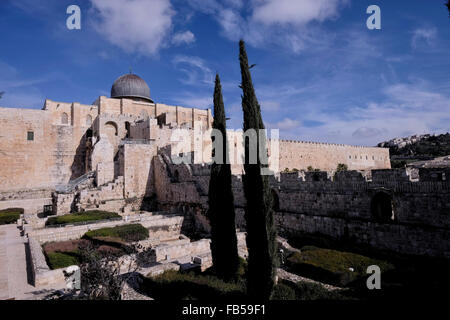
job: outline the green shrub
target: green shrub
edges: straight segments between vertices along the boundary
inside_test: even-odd
[[[90,221],[104,220],[114,218],[121,218],[117,213],[102,211],[94,210],[92,211],[81,212],[58,216],[49,218],[46,223],[47,226],[56,225],[67,224],[83,222]]]
[[[195,274],[194,272],[186,273],[182,273],[170,270],[154,278],[146,277],[144,280],[144,285],[148,294],[156,299],[178,300],[185,299],[212,299],[236,297],[243,297],[245,290],[243,283],[239,282],[226,282],[214,276],[210,275]]]
[[[77,252],[50,252],[46,253],[47,262],[48,262],[49,266],[52,270],[56,269],[63,268],[73,265],[78,265],[80,262],[80,258]]]
[[[143,240],[149,238],[149,231],[144,227],[140,224],[130,224],[128,225],[122,225],[114,227],[108,228],[104,228],[96,230],[88,231],[83,237],[83,238],[92,240],[108,242],[113,242],[122,241],[126,242]]]
[[[381,268],[382,272],[393,269],[392,265],[385,261],[378,260],[352,253],[314,247],[315,246],[304,246],[301,253],[295,252],[287,259],[288,265],[293,272],[306,277],[319,281],[339,286],[344,286],[362,277],[367,277],[366,271],[368,266],[373,265],[377,265]],[[353,267],[354,271],[348,269]]]
[[[21,214],[25,211],[21,208],[7,208],[9,209],[0,210],[0,225],[10,224],[15,223],[19,219]]]
[[[283,283],[278,283],[274,288],[274,289],[271,300],[296,300],[296,293],[294,289],[287,285]]]
[[[299,282],[294,285],[295,296],[297,300],[344,300],[348,299],[347,297],[342,295],[335,291],[330,291],[325,288],[319,284],[315,283],[305,282]]]

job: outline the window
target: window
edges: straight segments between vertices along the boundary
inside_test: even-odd
[[[62,113],[61,118],[61,123],[64,124],[68,124],[68,117],[67,113]]]
[[[27,134],[27,140],[30,141],[34,141],[34,132],[32,131],[28,131]]]

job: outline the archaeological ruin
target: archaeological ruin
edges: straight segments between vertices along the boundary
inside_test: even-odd
[[[46,100],[42,110],[6,108],[0,108],[0,209],[23,208],[23,213],[18,222],[32,262],[32,272],[35,286],[52,286],[67,282],[64,269],[50,270],[41,248],[45,242],[79,240],[86,231],[138,222],[151,232],[147,243],[153,250],[155,262],[165,262],[144,272],[156,273],[171,269],[178,270],[182,264],[198,264],[203,269],[211,265],[208,234],[209,226],[206,217],[209,181],[212,115],[210,110],[165,105],[152,101],[147,83],[136,75],[127,74],[114,81],[110,97],[101,96],[91,105]],[[318,234],[397,253],[444,258],[450,258],[450,171],[448,167],[390,169],[389,149],[325,143],[279,140],[279,170],[270,177],[279,235],[288,237],[299,233]],[[176,142],[171,138],[177,128],[201,132],[203,152],[200,163],[173,163]],[[118,220],[51,228],[45,225],[49,216],[59,216],[90,210],[117,212],[122,217]],[[245,221],[243,217],[245,202],[242,186],[242,166],[233,166],[233,182],[240,255],[245,257]],[[182,154],[192,159],[196,142],[191,139],[191,149]],[[345,164],[348,170],[336,172],[338,164]]]

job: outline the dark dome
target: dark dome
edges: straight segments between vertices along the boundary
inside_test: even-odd
[[[111,98],[128,98],[141,99],[145,101],[153,102],[150,97],[150,90],[148,85],[143,79],[136,75],[131,73],[123,75],[117,79],[115,81],[111,89]]]

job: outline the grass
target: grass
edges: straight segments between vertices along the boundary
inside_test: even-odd
[[[171,270],[165,272],[159,276],[153,277],[148,276],[144,278],[144,289],[149,296],[158,300],[211,300],[215,301],[228,298],[235,298],[246,299],[246,281],[247,263],[244,259],[240,259],[240,265],[238,274],[238,278],[230,281],[225,281],[215,276],[213,268],[210,268],[203,272],[179,272]],[[318,284],[310,283],[293,283],[281,279],[274,289],[272,300],[317,300],[346,299],[346,297],[336,292],[330,292]]]
[[[81,212],[75,213],[59,216],[49,218],[46,223],[47,226],[57,225],[70,224],[82,222],[91,221],[104,220],[114,218],[121,218],[117,213],[95,210],[91,211]]]
[[[89,239],[95,241],[100,241],[108,243],[111,242],[111,243],[137,241],[143,240],[149,238],[149,231],[144,227],[140,224],[131,224],[127,225],[122,225],[114,227],[109,228],[105,228],[89,231],[82,237],[85,239]]]
[[[50,252],[46,253],[47,262],[49,266],[52,270],[56,269],[63,268],[73,265],[77,265],[80,264],[80,257],[77,251],[73,251],[75,252]]]
[[[352,282],[368,276],[366,272],[368,266],[372,265],[376,265],[380,267],[382,272],[394,269],[393,265],[385,261],[371,258],[350,252],[345,252],[328,249],[324,249],[312,246],[306,246],[301,249],[301,253],[295,252],[287,259],[287,263],[291,271],[295,273],[318,281],[327,283],[338,286],[346,286]],[[353,267],[353,271],[349,270]]]
[[[335,291],[330,291],[325,288],[319,284],[307,282],[301,282],[295,283],[284,280],[281,280],[274,288],[272,300],[348,300],[349,298]]]
[[[226,282],[212,275],[197,274],[193,272],[185,273],[169,270],[158,276],[153,278],[148,277],[144,278],[144,285],[148,294],[153,298],[161,300],[183,300],[187,299],[215,300],[223,298],[240,297],[244,297],[245,287],[240,281],[232,282]]]
[[[0,225],[11,224],[15,223],[19,219],[21,214],[25,211],[21,208],[7,208],[9,209],[0,210]]]

